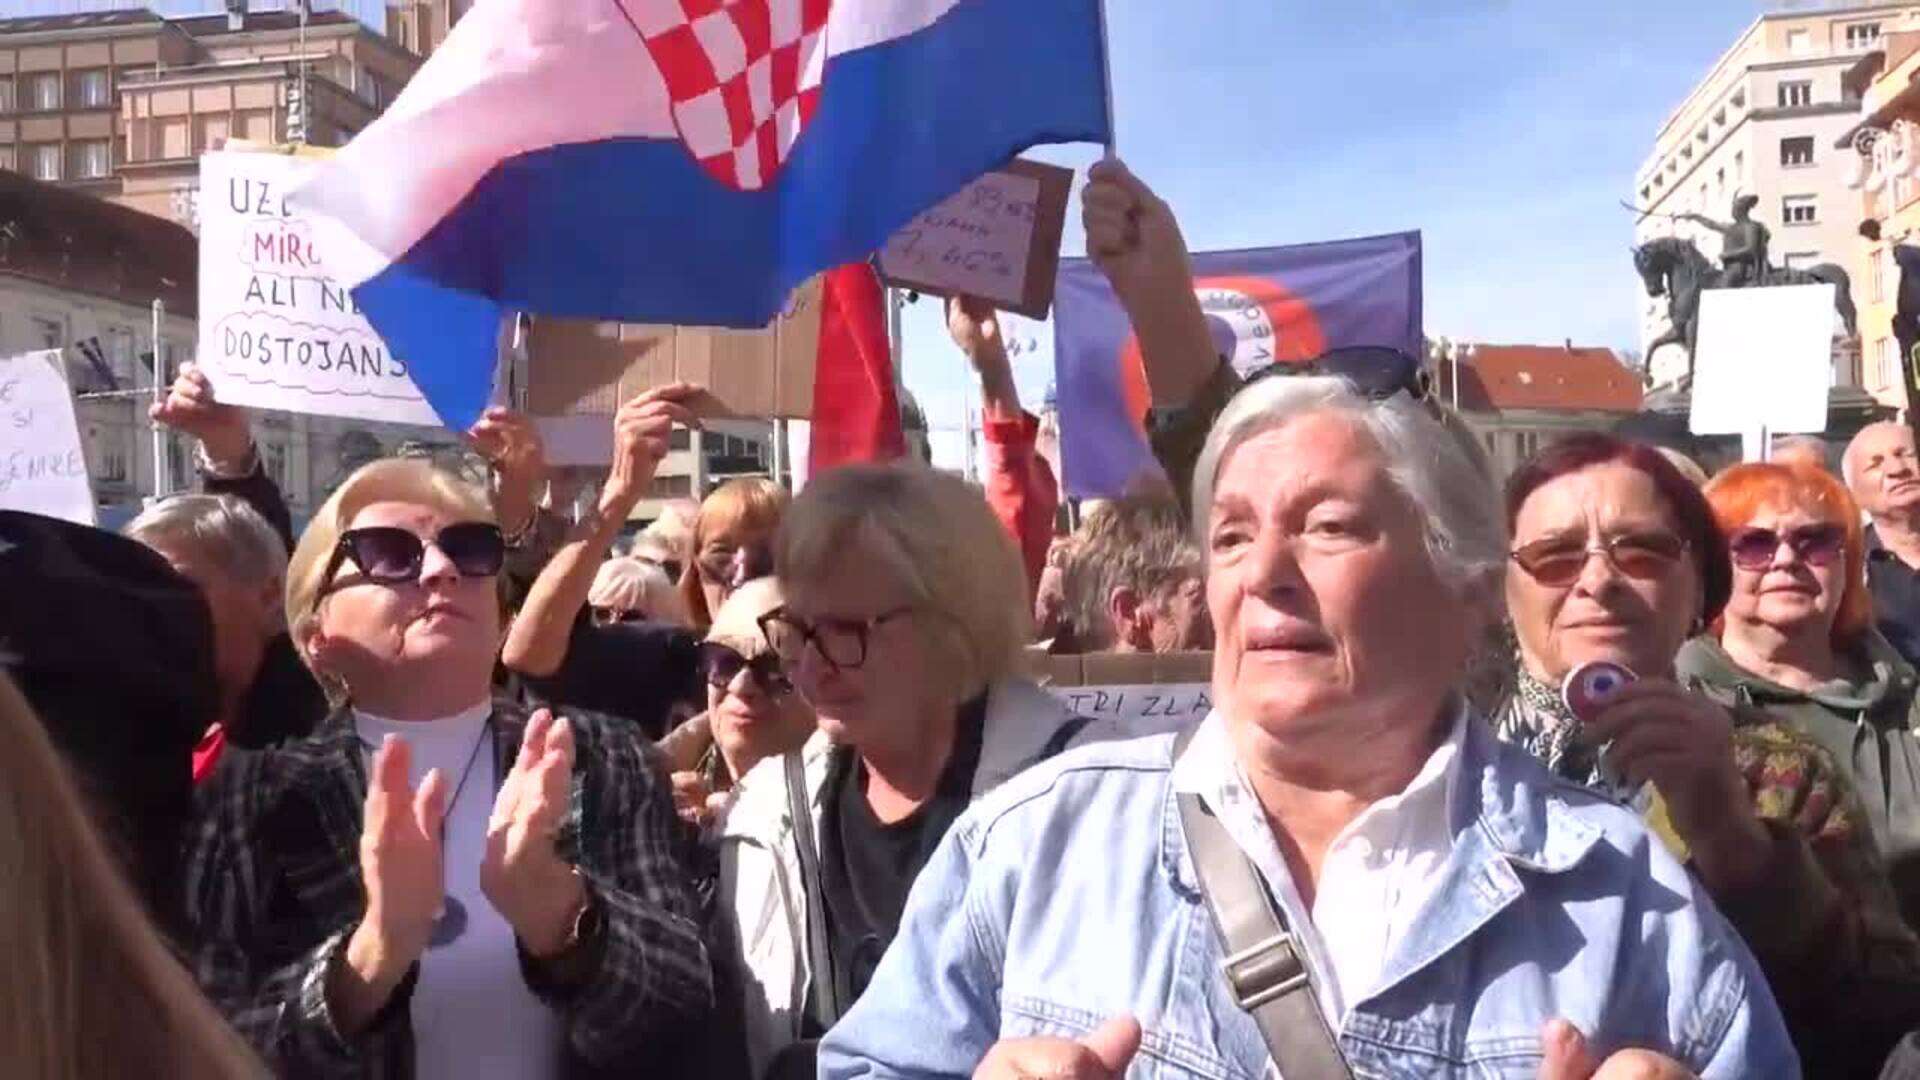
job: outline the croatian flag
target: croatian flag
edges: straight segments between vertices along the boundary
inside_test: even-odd
[[[295,199],[323,218],[318,239],[329,263],[449,427],[465,428],[483,409],[502,316],[511,309],[564,317],[749,328],[767,324],[801,281],[824,269],[864,259],[909,219],[1032,144],[1108,139],[1100,0],[479,0],[388,111],[324,166]]]
[[[1270,364],[1311,360],[1329,349],[1359,345],[1392,346],[1418,358],[1423,351],[1420,233],[1408,233],[1294,246],[1194,254],[1195,289],[1212,333],[1214,347],[1243,377]],[[1138,487],[1142,478],[1159,473],[1143,424],[1150,404],[1140,348],[1121,305],[1098,268],[1085,260],[1064,260],[1058,272],[1054,313],[1056,379],[1065,484],[1070,495],[1085,498],[1116,497]]]

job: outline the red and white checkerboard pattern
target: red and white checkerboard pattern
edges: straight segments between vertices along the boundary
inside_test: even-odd
[[[825,32],[832,0],[620,0],[667,83],[679,135],[702,165],[720,181],[740,190],[757,190],[770,182],[817,108],[826,58]]]

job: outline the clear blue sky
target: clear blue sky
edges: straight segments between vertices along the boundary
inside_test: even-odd
[[[1633,178],[1663,119],[1757,15],[1784,6],[1745,0],[1107,0],[1120,155],[1172,205],[1194,250],[1300,242],[1418,228],[1425,233],[1426,333],[1479,341],[1637,346],[1638,284],[1629,260],[1632,219],[1616,202],[1633,198]],[[936,426],[936,463],[958,467],[963,400],[971,376],[948,341],[937,303],[924,300],[906,313],[905,378]],[[1043,353],[1016,366],[1023,391],[1035,404],[1051,378],[1050,330],[1031,331]],[[1081,167],[1098,157],[1093,148],[1063,148],[1034,155]],[[1064,250],[1083,253],[1076,197]]]

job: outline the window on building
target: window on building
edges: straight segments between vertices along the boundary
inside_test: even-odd
[[[38,111],[53,111],[61,108],[61,76],[57,73],[42,73],[27,77],[26,93],[28,109]]]
[[[1885,291],[1885,284],[1891,268],[1891,248],[1883,248],[1873,254],[1869,261],[1868,296],[1870,303],[1880,303],[1884,301]]]
[[[1846,46],[1850,49],[1865,49],[1874,45],[1880,37],[1881,25],[1877,22],[1851,24],[1845,28],[1845,36]]]
[[[15,111],[16,106],[15,102],[14,81],[11,76],[0,76],[0,113],[9,113]]]
[[[1780,107],[1785,108],[1809,106],[1812,102],[1812,83],[1808,80],[1789,80],[1778,83],[1778,103]]]
[[[17,170],[16,149],[13,145],[0,146],[0,169],[9,170]]]
[[[1874,389],[1895,385],[1898,362],[1896,340],[1891,337],[1882,337],[1875,341],[1873,353],[1872,385]]]
[[[1783,138],[1780,143],[1780,162],[1783,167],[1802,167],[1814,164],[1814,139],[1810,136]]]
[[[73,164],[71,176],[76,179],[103,178],[109,176],[112,170],[111,153],[111,140],[100,139],[72,142]]]
[[[111,103],[109,72],[105,69],[94,69],[75,73],[72,99],[75,106],[81,108],[107,108]]]
[[[116,428],[104,432],[104,439],[93,440],[94,460],[91,467],[92,477],[96,481],[119,482],[123,483],[129,481],[129,469],[130,455],[122,437],[124,433]]]
[[[1810,31],[1806,29],[1792,29],[1787,32],[1787,44],[1789,52],[1796,54],[1802,54],[1810,51],[1812,43]]]
[[[27,172],[35,179],[45,181],[57,181],[62,177],[61,146],[56,143],[32,144],[26,148],[27,156]]]
[[[38,349],[61,349],[66,345],[66,325],[64,320],[57,317],[31,315],[28,320],[31,331],[31,347]]]
[[[130,383],[134,376],[135,337],[132,330],[124,327],[107,327],[101,337],[109,367],[117,380]]]
[[[691,434],[689,430],[676,425],[671,431],[669,439],[669,450],[687,450],[691,444]]]
[[[646,496],[654,499],[687,498],[692,497],[692,478],[686,474],[675,475],[655,476],[650,483]]]
[[[1812,224],[1817,221],[1817,197],[1812,195],[1794,195],[1783,198],[1781,219],[1784,225],[1799,225]]]

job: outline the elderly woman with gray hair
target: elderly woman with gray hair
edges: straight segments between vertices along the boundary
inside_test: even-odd
[[[1794,1053],[1756,963],[1696,884],[1629,811],[1555,778],[1522,751],[1499,742],[1454,688],[1495,610],[1506,549],[1499,503],[1471,435],[1423,401],[1414,361],[1384,350],[1329,353],[1299,377],[1257,379],[1238,394],[1210,432],[1194,476],[1194,511],[1216,641],[1212,712],[1194,731],[1077,749],[1015,778],[962,814],[918,880],[899,933],[866,994],[821,1046],[823,1077],[1201,1076],[1474,1075],[1588,1077],[1596,1069],[1586,1044],[1714,1077],[1798,1075]]]
[[[152,549],[201,591],[212,619],[214,664],[219,690],[219,708],[194,752],[193,775],[197,783],[210,774],[227,746],[256,750],[307,736],[328,711],[324,693],[302,663],[287,632],[280,605],[288,559],[286,546],[272,525],[248,504],[231,495],[180,495],[148,508],[125,527],[124,534]]]

